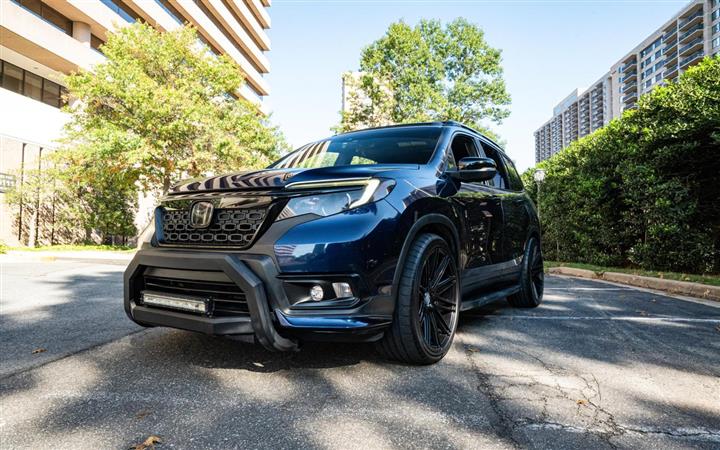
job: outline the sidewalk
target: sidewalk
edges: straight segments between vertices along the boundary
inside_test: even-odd
[[[5,254],[0,256],[0,262],[9,262],[32,261],[43,262],[66,261],[120,265],[126,266],[134,256],[134,252],[95,251],[89,250],[65,251],[32,251],[10,250]]]
[[[552,267],[547,270],[547,273],[561,275],[608,281],[622,284],[651,289],[677,294],[706,299],[720,301],[720,287],[693,282],[680,281],[615,272],[597,272],[589,270],[567,267]]]

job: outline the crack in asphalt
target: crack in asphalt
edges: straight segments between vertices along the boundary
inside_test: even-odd
[[[704,428],[673,428],[647,427],[618,423],[614,413],[606,408],[603,403],[601,384],[595,375],[591,373],[579,374],[553,365],[537,355],[521,350],[516,350],[537,362],[552,378],[552,382],[540,380],[538,375],[529,374],[511,375],[487,374],[476,359],[482,357],[477,348],[463,341],[462,337],[457,335],[464,349],[465,356],[478,382],[477,389],[489,399],[491,408],[497,417],[497,421],[491,421],[491,425],[500,436],[507,438],[515,448],[524,447],[517,435],[518,430],[537,430],[542,429],[591,434],[602,440],[609,447],[615,449],[619,447],[613,440],[625,435],[658,435],[709,442],[720,442],[720,431]],[[589,425],[571,425],[557,421],[553,421],[549,410],[552,400],[570,401],[577,404],[576,415],[582,419],[587,408],[592,410]],[[538,417],[514,417],[511,411],[502,403],[514,401],[534,404],[539,410]],[[507,395],[509,390],[519,388],[539,395],[538,399],[531,396]],[[578,389],[563,387],[561,382],[564,378],[567,381],[575,380],[583,385]],[[554,394],[548,392],[536,391],[545,388],[550,389]],[[573,397],[573,392],[580,394],[580,398]]]
[[[489,378],[480,369],[472,357],[472,346],[462,341],[462,339],[458,333],[456,337],[463,347],[465,356],[478,383],[477,390],[486,396],[489,400],[491,408],[497,417],[498,421],[490,420],[490,425],[496,432],[499,438],[508,440],[512,447],[517,449],[522,448],[521,444],[514,436],[514,424],[512,420],[506,413],[500,404],[500,399],[495,393],[490,385]]]

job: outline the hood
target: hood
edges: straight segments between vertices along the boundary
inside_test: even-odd
[[[389,176],[391,172],[396,172],[400,170],[419,170],[419,165],[370,165],[336,166],[311,169],[267,169],[255,171],[240,172],[205,178],[199,178],[187,180],[177,183],[170,188],[169,194],[183,194],[201,192],[224,191],[263,191],[283,189],[288,183],[347,178],[367,178],[375,176]]]

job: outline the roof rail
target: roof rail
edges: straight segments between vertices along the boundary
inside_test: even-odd
[[[485,139],[496,146],[500,149],[504,151],[504,149],[496,142],[492,139],[481,132],[475,129],[460,122],[452,120],[442,122],[442,124],[452,126],[456,126],[470,131],[482,136]]]

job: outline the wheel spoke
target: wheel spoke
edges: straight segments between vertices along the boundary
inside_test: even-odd
[[[441,261],[436,269],[435,269],[430,287],[433,289],[437,289],[440,282],[448,266],[449,266],[450,260],[449,256],[445,256]]]
[[[447,291],[449,288],[454,287],[456,279],[456,277],[451,275],[436,285],[435,290],[435,294],[441,294]]]
[[[425,341],[429,344],[431,344],[431,328],[430,319],[429,315],[425,314],[423,318],[422,327],[423,325],[423,337]]]
[[[454,305],[449,303],[451,302],[447,301],[448,305],[442,302],[436,302],[435,304],[435,308],[447,312],[455,312],[456,309]]]
[[[439,303],[442,303],[446,305],[455,306],[455,301],[452,300],[444,297],[439,296],[435,296],[432,300],[436,300],[436,305],[439,301]]]
[[[438,333],[438,326],[436,318],[437,317],[433,314],[429,314],[429,316],[431,324],[431,329],[434,340],[434,345],[436,346],[440,346],[440,339]]]
[[[450,327],[443,317],[442,314],[436,310],[432,312],[435,316],[436,320],[436,322],[443,333],[444,334],[449,336],[451,333]]]

